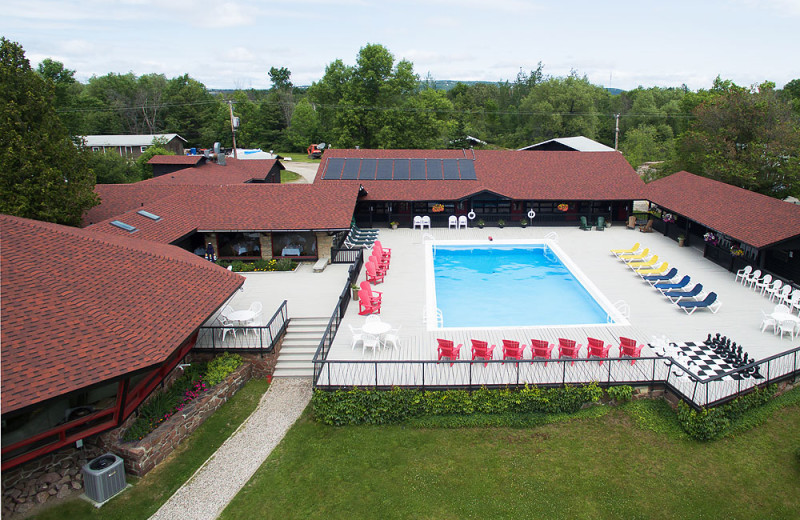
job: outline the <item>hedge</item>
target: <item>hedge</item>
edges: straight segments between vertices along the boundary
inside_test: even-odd
[[[683,402],[679,402],[677,414],[680,424],[690,437],[697,440],[706,441],[718,438],[724,434],[727,429],[747,411],[767,403],[777,393],[777,385],[772,384],[764,389],[756,388],[751,392],[734,400],[729,403],[712,408],[705,408],[698,411],[691,408]]]

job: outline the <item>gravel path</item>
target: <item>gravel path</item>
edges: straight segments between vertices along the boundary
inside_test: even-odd
[[[150,519],[178,519],[187,520],[216,518],[256,471],[300,415],[310,401],[312,393],[310,378],[275,378],[256,409],[240,427]]]

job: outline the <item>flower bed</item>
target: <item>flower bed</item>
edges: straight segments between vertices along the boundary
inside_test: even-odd
[[[122,436],[122,440],[126,442],[140,440],[145,437],[176,413],[182,411],[185,406],[222,380],[242,364],[242,358],[234,354],[225,353],[208,363],[194,364],[186,368],[184,373],[181,377],[177,378],[170,388],[154,396],[138,409],[138,417]],[[203,380],[208,379],[209,385]]]
[[[232,261],[220,260],[215,263],[226,268],[230,265],[233,272],[258,272],[281,271],[292,271],[297,267],[298,263],[286,258],[281,259],[259,260],[248,262],[237,260]]]

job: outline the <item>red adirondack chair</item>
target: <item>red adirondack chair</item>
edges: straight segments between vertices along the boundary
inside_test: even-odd
[[[479,340],[471,339],[472,347],[472,359],[473,361],[477,358],[488,360],[492,359],[493,352],[495,348],[495,345],[488,346],[488,342]],[[484,367],[488,365],[488,363],[484,363]]]
[[[573,340],[563,338],[559,338],[559,358],[567,357],[577,359],[582,345],[577,343]],[[574,365],[574,361],[572,361],[570,365]]]
[[[374,243],[373,248],[378,251],[382,258],[384,258],[388,261],[391,257],[391,249],[383,248],[382,244],[380,240],[375,240]]]
[[[608,353],[611,346],[610,344],[605,344],[605,342],[601,340],[594,338],[587,338],[588,348],[587,354],[587,358],[593,357],[606,358],[608,357]],[[602,365],[604,361],[600,360],[600,365]]]
[[[384,280],[384,273],[379,273],[376,266],[373,262],[368,261],[365,265],[366,273],[366,278],[369,283],[373,284],[382,283]]]
[[[362,281],[360,284],[360,289],[366,291],[370,294],[370,300],[372,304],[376,304],[380,305],[382,301],[382,296],[383,292],[379,291],[372,290],[370,285],[368,281]]]
[[[520,345],[518,341],[507,340],[503,339],[502,341],[503,355],[503,359],[512,359],[521,360],[523,356],[525,345]]]
[[[460,351],[462,344],[455,346],[452,340],[438,339],[437,337],[438,347],[437,346],[438,354],[438,360],[440,361],[444,358],[451,360],[458,359]],[[453,366],[453,363],[450,364]]]
[[[627,356],[634,358],[639,357],[644,345],[642,344],[638,344],[636,340],[624,337],[620,337],[620,357]],[[635,364],[635,359],[631,359],[631,365]]]
[[[555,345],[543,340],[532,339],[531,341],[532,359],[538,358],[549,359],[551,358],[551,353]],[[545,361],[544,365],[547,366],[547,361]]]
[[[371,291],[366,291],[363,289],[358,290],[359,304],[359,315],[378,314],[380,313],[381,302],[374,303],[371,299]]]
[[[385,274],[388,271],[389,265],[388,261],[379,257],[375,251],[371,255],[368,260],[369,261],[373,262],[376,266],[379,273],[382,272]]]

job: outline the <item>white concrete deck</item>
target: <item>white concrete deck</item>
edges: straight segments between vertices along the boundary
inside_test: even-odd
[[[559,235],[558,244],[611,302],[624,299],[631,307],[630,326],[621,325],[569,328],[547,327],[458,331],[428,331],[422,321],[425,298],[425,271],[423,249],[423,231],[409,229],[381,230],[380,237],[384,247],[392,249],[391,266],[384,283],[375,285],[374,289],[383,292],[382,320],[400,328],[402,347],[363,353],[360,348],[352,349],[348,326],[361,327],[366,319],[358,314],[358,302],[351,303],[329,355],[328,360],[365,360],[386,359],[431,360],[436,358],[436,338],[448,338],[464,344],[461,359],[469,352],[469,338],[482,339],[499,345],[503,338],[530,344],[530,338],[556,340],[559,336],[573,339],[585,345],[587,336],[597,337],[615,345],[609,354],[616,355],[619,335],[628,336],[646,343],[654,336],[666,335],[671,341],[695,341],[705,339],[708,333],[720,332],[740,344],[751,357],[761,359],[791,349],[800,342],[760,332],[761,309],[770,312],[774,304],[765,297],[735,282],[733,274],[702,257],[702,251],[691,247],[679,248],[677,243],[658,233],[642,233],[614,225],[602,232],[581,230],[570,227],[491,228],[462,230],[435,228],[429,233],[439,240],[458,239],[487,240],[490,235],[495,239],[543,238],[551,230]],[[706,291],[715,291],[723,305],[717,314],[702,308],[690,316],[669,301],[610,253],[610,249],[628,248],[638,241],[683,274],[691,275],[692,283],[701,282]],[[495,360],[503,355],[497,347]],[[652,355],[646,348],[641,355]],[[363,270],[359,280],[365,280]]]

